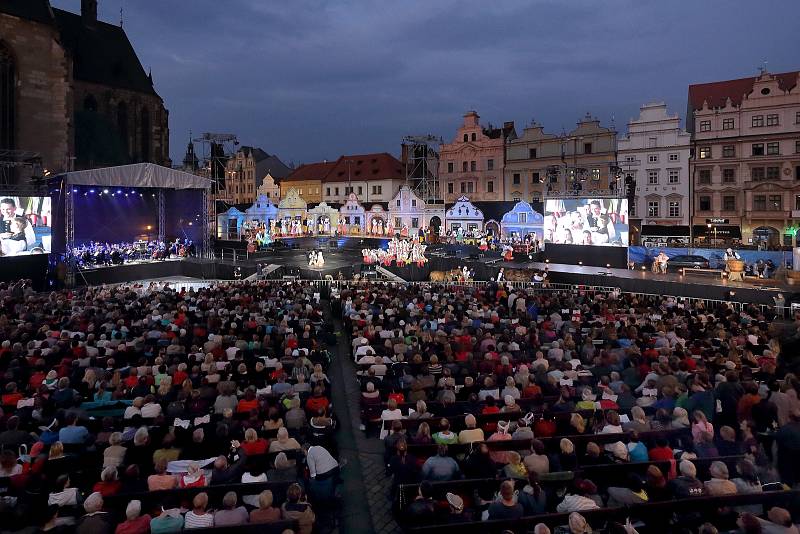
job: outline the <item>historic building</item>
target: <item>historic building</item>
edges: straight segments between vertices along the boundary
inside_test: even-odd
[[[404,227],[409,235],[417,235],[420,229],[428,229],[431,233],[438,234],[443,230],[445,215],[444,205],[438,204],[428,205],[412,191],[409,187],[404,185],[399,190],[388,206],[388,215],[387,228],[392,228],[394,233],[399,233]]]
[[[285,178],[280,183],[280,194],[281,198],[285,198],[289,191],[293,189],[297,190],[298,194],[310,203],[315,204],[322,201],[322,182],[329,172],[335,166],[335,162],[321,162],[301,165],[295,169]]]
[[[326,202],[340,204],[347,201],[351,193],[355,193],[360,201],[366,205],[376,202],[389,202],[405,183],[405,178],[401,162],[388,153],[373,153],[375,154],[343,155],[330,167],[327,174],[322,180],[322,197]]]
[[[510,139],[506,147],[504,174],[504,199],[514,201],[540,202],[544,197],[548,186],[554,191],[575,190],[576,183],[581,192],[588,195],[594,190],[608,190],[616,160],[616,131],[612,128],[601,127],[598,119],[594,118],[588,114],[577,123],[576,129],[560,135],[545,133],[542,125],[534,122],[517,138]]]
[[[687,127],[693,133],[693,157],[689,164],[693,182],[693,237],[709,240],[735,239],[741,236],[743,242],[771,246],[782,244],[790,228],[800,223],[800,82],[800,71],[772,74],[763,70],[758,76],[726,81],[690,85],[688,92]]]
[[[232,204],[247,203],[253,203],[266,178],[273,184],[265,188],[264,194],[271,191],[274,195],[275,179],[279,180],[289,175],[291,171],[277,156],[268,154],[263,149],[246,146],[242,146],[234,155],[227,160],[225,174],[224,188],[220,193],[220,197]]]
[[[633,224],[640,223],[646,225],[688,225],[690,216],[689,204],[690,192],[689,162],[691,135],[681,128],[679,115],[668,115],[666,104],[662,102],[641,105],[639,118],[629,121],[627,134],[618,141],[619,162],[625,176],[630,176],[635,180],[636,192],[633,202],[629,206],[629,215]]]
[[[480,117],[476,111],[469,111],[463,117],[463,123],[458,129],[452,142],[441,146],[439,164],[439,181],[442,197],[446,203],[450,203],[465,195],[474,201],[504,200],[503,184],[503,172],[505,161],[505,143],[516,138],[516,133],[513,122],[505,122],[502,128],[484,127],[480,125]]]
[[[6,158],[27,157],[33,152],[41,157],[41,170],[26,168],[4,179],[27,180],[34,172],[51,172],[149,161],[170,167],[168,113],[161,98],[154,89],[152,76],[145,72],[123,28],[97,20],[97,0],[82,0],[80,15],[51,7],[47,0],[3,0],[0,4],[0,147]]]

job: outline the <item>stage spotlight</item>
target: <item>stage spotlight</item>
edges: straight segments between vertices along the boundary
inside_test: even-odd
[[[117,190],[116,193],[118,194],[122,194],[122,190]]]
[[[646,269],[646,268],[643,264],[641,267],[642,272],[643,271],[647,270]]]
[[[610,264],[608,262],[606,265],[607,268],[610,268]]]
[[[152,226],[151,225],[147,225],[146,228],[148,231],[152,230]]]
[[[79,192],[78,191],[77,187],[76,189],[75,187],[72,191],[75,193]]]
[[[105,189],[104,188],[103,193],[108,194],[109,192],[109,190],[108,189]]]
[[[188,223],[189,226],[192,226],[193,224],[192,220],[191,222],[190,220]]]
[[[546,258],[545,263],[549,263],[549,259],[547,259]]]
[[[579,261],[578,264],[581,265],[582,265],[582,261]]]
[[[125,196],[127,197],[130,195],[127,193],[125,193]]]
[[[95,190],[94,189],[90,189],[89,192],[89,193],[93,193],[91,194],[95,193]]]

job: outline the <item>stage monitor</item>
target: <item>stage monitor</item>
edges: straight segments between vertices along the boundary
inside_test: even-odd
[[[3,258],[35,254],[48,254],[51,250],[51,197],[32,197],[0,194],[0,253]]]
[[[545,202],[543,231],[544,230],[544,243],[578,245],[627,247],[629,243],[628,205],[627,199],[568,199],[549,199]]]

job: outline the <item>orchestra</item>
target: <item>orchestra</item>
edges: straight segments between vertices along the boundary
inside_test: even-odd
[[[169,244],[159,241],[140,241],[116,243],[89,242],[74,248],[71,253],[76,260],[79,267],[91,267],[117,265],[133,262],[156,261],[161,261],[171,258],[186,258],[195,255],[195,245],[190,239],[177,239]]]

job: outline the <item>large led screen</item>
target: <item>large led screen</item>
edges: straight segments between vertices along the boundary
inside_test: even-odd
[[[42,253],[49,253],[51,249],[51,199],[47,197],[24,197],[0,194],[0,214],[2,218],[0,222],[0,254],[5,257]]]
[[[628,207],[627,199],[550,199],[545,202],[543,231],[544,230],[544,243],[598,246],[612,246],[627,247],[629,242]]]

